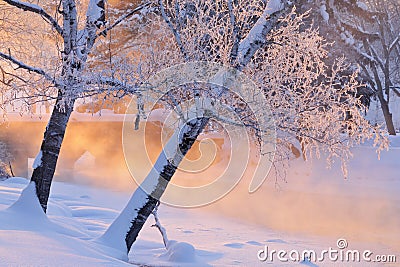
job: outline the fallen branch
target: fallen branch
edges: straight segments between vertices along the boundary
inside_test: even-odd
[[[165,247],[166,248],[168,249],[168,243],[169,241],[167,236],[166,229],[162,226],[158,217],[158,208],[160,203],[159,201],[152,213],[154,217],[155,221],[155,225],[154,223],[151,227],[156,227],[160,232],[162,236]]]

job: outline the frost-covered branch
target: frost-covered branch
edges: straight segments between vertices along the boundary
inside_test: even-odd
[[[235,15],[234,13],[233,0],[228,0],[227,5],[228,3],[228,6],[230,21],[232,29],[232,46],[231,53],[230,58],[231,56],[231,62],[233,63],[236,59],[238,55],[239,45],[241,37],[240,38],[239,32],[239,28],[237,24],[237,20]]]
[[[388,49],[389,52],[393,52],[391,51],[396,47],[400,40],[400,33],[393,41],[389,46]]]
[[[400,86],[397,87],[393,86],[391,88],[399,98],[400,96],[400,91],[397,89],[400,89]]]
[[[158,213],[159,201],[152,213],[153,216],[155,220],[155,224],[152,225],[152,227],[156,227],[158,229],[162,236],[163,241],[165,248],[169,249],[168,248],[169,241],[168,239],[166,229],[162,226],[158,216]]]
[[[108,33],[107,32],[111,30],[117,26],[124,21],[128,19],[138,12],[143,11],[143,10],[151,5],[151,2],[147,2],[139,6],[125,14],[120,17],[112,24],[107,27],[103,30],[98,33],[97,36],[104,36]]]
[[[174,36],[176,43],[185,59],[186,60],[188,60],[187,52],[184,47],[182,43],[181,36],[180,32],[175,28],[170,19],[169,16],[166,11],[165,7],[163,3],[163,0],[159,0],[158,3],[161,13],[162,17],[172,32]]]
[[[1,52],[0,53],[0,57],[1,57],[9,62],[14,64],[17,65],[17,69],[23,69],[29,72],[32,72],[41,75],[54,84],[56,84],[56,80],[42,69],[36,67],[30,66],[18,60],[10,55],[5,54]]]
[[[126,93],[126,94],[135,95],[139,93],[145,87],[142,85],[133,85],[129,83],[124,82],[114,78],[100,77],[92,79],[86,79],[85,82],[86,85],[104,85],[108,86],[107,88],[103,89],[102,89],[98,87],[93,90],[98,92],[98,93],[114,91],[122,91]],[[92,90],[88,89],[90,90],[86,90],[86,92],[90,92]]]
[[[16,7],[25,11],[27,11],[35,13],[39,15],[47,22],[61,35],[63,34],[63,31],[61,27],[58,23],[55,18],[54,18],[46,12],[43,8],[38,5],[20,1],[16,0],[3,0],[3,1],[12,6]]]

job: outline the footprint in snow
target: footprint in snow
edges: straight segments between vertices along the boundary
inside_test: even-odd
[[[301,264],[313,267],[317,267],[319,266],[313,263],[307,258],[300,262],[300,264]]]
[[[261,246],[264,244],[259,243],[261,242],[253,241],[248,241],[245,243],[252,245],[257,246]]]
[[[267,240],[266,242],[273,243],[280,243],[287,244],[287,242],[281,239],[269,239],[271,240]]]
[[[241,248],[245,245],[241,243],[226,243],[228,244],[224,244],[224,246],[237,249]]]

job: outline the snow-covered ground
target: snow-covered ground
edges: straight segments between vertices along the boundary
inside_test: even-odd
[[[276,250],[295,251],[315,250],[318,254],[324,250],[337,249],[337,239],[346,239],[348,247],[340,251],[355,250],[372,252],[371,258],[377,255],[396,255],[398,265],[400,261],[400,174],[399,168],[400,150],[400,138],[393,138],[390,151],[382,153],[381,161],[377,161],[373,150],[368,145],[354,149],[355,156],[350,165],[349,178],[344,180],[338,165],[327,171],[322,162],[305,163],[299,160],[293,162],[287,176],[287,183],[280,181],[278,190],[273,180],[269,180],[255,194],[248,194],[245,181],[230,194],[217,203],[198,209],[181,209],[160,205],[159,217],[171,241],[168,252],[164,247],[161,236],[157,229],[150,226],[155,222],[151,216],[129,255],[129,263],[119,260],[119,254],[96,239],[101,236],[129,199],[131,193],[83,185],[54,182],[47,217],[41,213],[40,207],[27,180],[23,178],[13,178],[0,182],[0,266],[130,266],[134,265],[145,266],[270,266],[290,265],[327,266],[382,266],[384,263],[334,261],[327,258],[321,262],[297,261],[280,262],[274,255],[274,261],[268,259],[264,262],[258,259],[267,245],[269,252]],[[396,266],[395,262],[384,266]]]

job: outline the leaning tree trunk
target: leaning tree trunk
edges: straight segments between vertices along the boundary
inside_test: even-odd
[[[151,171],[141,185],[137,189],[132,196],[129,202],[114,222],[110,226],[105,233],[100,239],[109,245],[121,251],[129,252],[140,231],[166,189],[168,184],[175,172],[178,166],[208,122],[210,118],[204,117],[193,119],[185,124],[181,129],[178,129],[168,142],[164,149],[159,156]],[[167,158],[165,150],[175,151],[172,158]],[[126,247],[121,246],[125,243]]]
[[[50,192],[50,188],[55,171],[58,158],[68,122],[73,109],[74,101],[72,100],[62,105],[60,109],[60,102],[63,100],[60,92],[59,97],[54,108],[45,131],[39,154],[35,160],[33,173],[31,179],[36,185],[36,193],[44,212],[47,210],[47,204]]]

